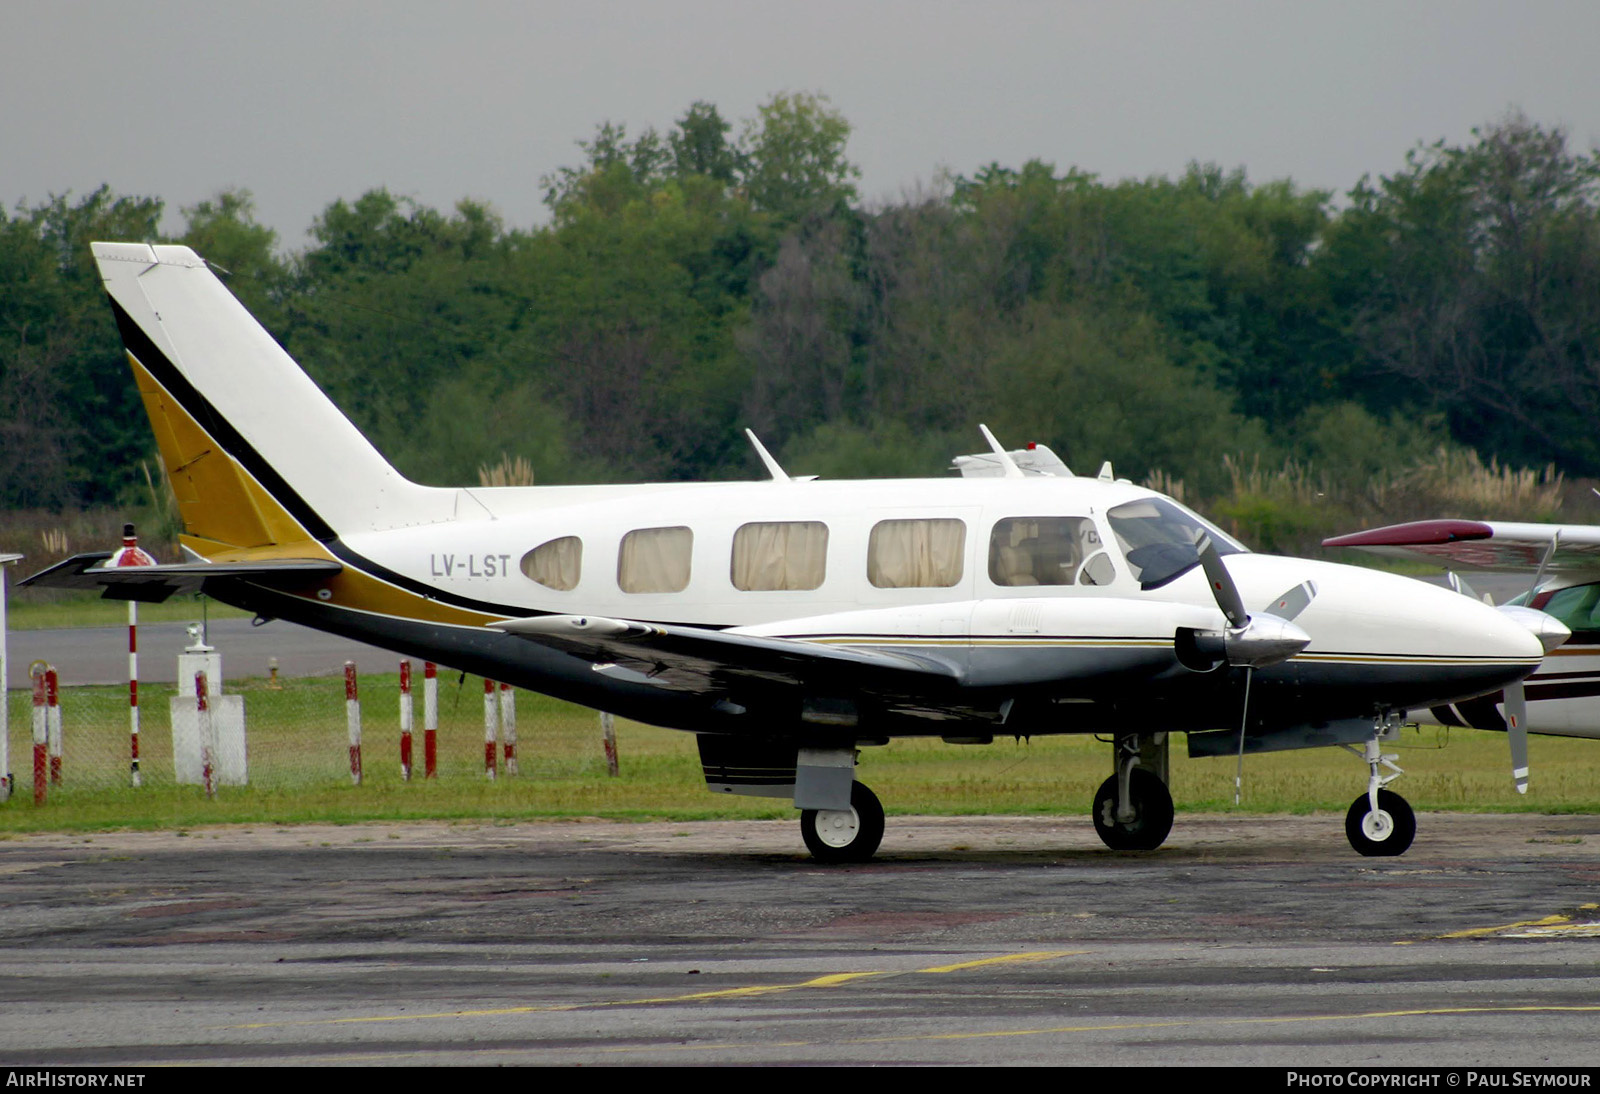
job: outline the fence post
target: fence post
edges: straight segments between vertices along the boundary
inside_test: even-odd
[[[132,787],[139,788],[142,784],[140,765],[140,713],[138,703],[137,620],[137,601],[129,600],[128,605],[129,657],[130,752],[130,781]]]
[[[437,664],[427,660],[424,666],[424,746],[425,778],[435,778],[436,773],[438,709],[437,694]]]
[[[137,600],[128,600],[129,653],[130,764],[130,781],[133,788],[141,787],[140,752],[140,713],[138,704],[137,621]],[[156,565],[156,560],[138,546],[135,526],[131,523],[124,523],[122,546],[106,564],[115,567],[132,567]]]
[[[500,720],[502,731],[504,766],[507,776],[518,776],[519,770],[516,756],[517,736],[515,694],[511,685],[501,682],[500,687]]]
[[[413,701],[411,683],[411,661],[407,659],[400,662],[400,690],[399,705],[401,774],[404,781],[409,781],[411,777],[412,757]]]
[[[59,701],[59,687],[57,671],[52,667],[47,670],[45,677],[47,693],[47,715],[50,783],[57,785],[62,785],[62,725]]]
[[[9,801],[15,791],[14,776],[11,767],[9,740],[9,709],[7,685],[8,679],[7,566],[23,558],[20,554],[0,552],[0,804]]]
[[[619,775],[619,766],[613,714],[603,711],[600,715],[604,750],[607,762],[608,776],[615,777]]]
[[[495,682],[485,677],[484,682],[485,771],[486,779],[492,782],[496,776],[496,734],[498,718],[497,714]]]
[[[37,806],[45,804],[48,779],[46,691],[46,680],[43,668],[36,665],[29,671],[33,678],[32,709],[33,765],[34,802]]]
[[[216,756],[217,745],[212,714],[210,708],[206,673],[202,670],[196,672],[195,678],[197,725],[202,751],[202,779],[206,797],[215,800],[217,783]]]
[[[361,738],[361,720],[357,686],[357,670],[354,661],[347,661],[344,665],[349,747],[350,771],[353,785],[360,785],[362,781]]]

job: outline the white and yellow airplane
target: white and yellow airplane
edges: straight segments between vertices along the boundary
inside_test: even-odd
[[[1410,710],[1455,702],[1515,684],[1568,636],[1561,624],[1528,609],[1499,609],[1402,577],[1304,559],[1256,555],[1172,499],[1111,477],[1075,477],[1045,450],[1007,452],[986,433],[993,452],[958,460],[960,479],[818,482],[790,478],[758,444],[769,482],[444,489],[413,484],[394,470],[187,247],[102,242],[93,247],[183,517],[185,563],[113,570],[83,555],[29,579],[31,583],[103,587],[107,596],[155,600],[191,588],[268,618],[283,618],[696,736],[712,791],[793,798],[809,850],[821,861],[863,861],[876,851],[885,821],[877,797],[854,777],[860,748],[911,735],[985,744],[996,736],[1101,733],[1114,738],[1114,769],[1092,806],[1095,828],[1111,848],[1154,849],[1167,837],[1174,811],[1165,782],[1168,734],[1186,732],[1192,756],[1342,745],[1361,756],[1369,775],[1347,818],[1347,836],[1363,855],[1401,854],[1415,834],[1411,808],[1386,786],[1400,771],[1380,749]]]
[[[1390,556],[1420,558],[1452,570],[1535,575],[1526,591],[1507,602],[1545,611],[1571,630],[1571,640],[1551,652],[1543,665],[1525,680],[1526,731],[1539,734],[1600,739],[1600,526],[1519,522],[1440,519],[1389,526],[1326,539],[1324,546],[1352,548]],[[1505,731],[1516,712],[1515,686],[1468,700],[1434,706],[1422,719],[1443,725]],[[1457,588],[1470,592],[1458,577],[1451,577]]]

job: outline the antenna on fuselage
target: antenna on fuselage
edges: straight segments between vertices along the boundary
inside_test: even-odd
[[[793,481],[790,477],[765,447],[754,432],[747,428],[743,431],[752,444],[757,454],[769,472],[773,481],[787,483]]]
[[[1005,470],[1004,477],[1009,478],[1024,478],[1024,474],[1013,458],[1003,447],[985,424],[979,423],[978,428],[988,444],[998,457]]]

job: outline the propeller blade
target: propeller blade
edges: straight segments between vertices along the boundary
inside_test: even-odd
[[[1317,594],[1317,588],[1314,582],[1306,581],[1282,594],[1264,611],[1287,621],[1292,621],[1310,604]]]
[[[1526,794],[1529,780],[1528,743],[1526,720],[1526,701],[1524,685],[1519,681],[1506,689],[1504,694],[1505,702],[1504,711],[1510,745],[1513,774],[1518,794]]]
[[[1201,564],[1218,606],[1233,628],[1240,629],[1247,625],[1250,617],[1246,611],[1240,594],[1208,535],[1201,533],[1196,543],[1196,548]]]
[[[1473,599],[1479,599],[1478,595],[1468,583],[1458,574],[1453,571],[1446,571],[1446,582],[1452,590]]]

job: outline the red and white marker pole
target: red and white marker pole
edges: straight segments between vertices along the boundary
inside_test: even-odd
[[[200,738],[202,754],[202,780],[206,797],[213,800],[216,796],[217,782],[217,745],[212,712],[210,708],[207,677],[203,669],[195,674],[195,687],[197,707],[197,728]]]
[[[137,630],[137,602],[131,599],[128,603],[129,655],[130,761],[130,783],[135,788],[141,787],[140,754],[140,715],[138,703]],[[156,561],[138,546],[134,524],[128,523],[124,525],[122,547],[106,564],[111,567],[144,566],[155,565]]]
[[[47,689],[45,673],[42,667],[36,665],[31,673],[33,681],[32,703],[33,770],[34,802],[36,806],[45,804],[48,781],[47,737]]]
[[[601,712],[600,717],[603,740],[603,745],[607,763],[608,775],[616,778],[619,774],[619,766],[617,745],[614,724],[616,719],[610,712]]]
[[[496,735],[498,719],[495,682],[485,677],[484,684],[485,769],[486,779],[492,782],[496,776]]]
[[[509,684],[501,682],[500,687],[500,718],[503,747],[504,768],[507,776],[517,776],[519,772],[516,754],[517,737],[515,695],[514,689]]]
[[[438,709],[437,692],[437,665],[429,660],[424,666],[424,754],[425,778],[434,778],[436,774]]]
[[[48,743],[50,776],[50,783],[57,785],[62,784],[62,725],[59,701],[59,687],[57,671],[52,666],[46,673]]]
[[[361,719],[357,685],[357,670],[354,661],[347,661],[344,668],[347,712],[350,769],[353,785],[360,785],[362,781],[361,738]]]
[[[7,582],[7,566],[23,558],[20,554],[0,552],[0,803],[8,802],[15,792],[14,775],[11,768],[9,712],[8,695],[6,688],[8,679]]]
[[[411,660],[400,661],[399,687],[400,757],[402,780],[410,781],[412,768],[413,704],[411,673]]]

